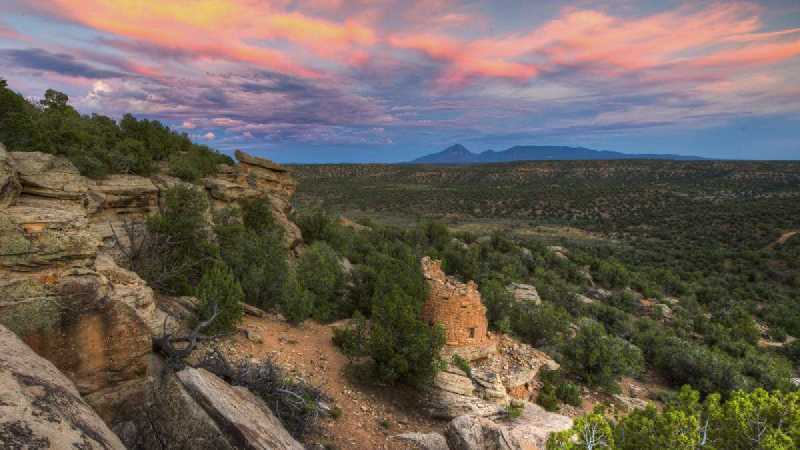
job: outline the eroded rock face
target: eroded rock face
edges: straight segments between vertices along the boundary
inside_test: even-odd
[[[12,152],[11,154],[16,166],[24,192],[34,195],[67,200],[81,200],[88,191],[88,180],[80,175],[76,167],[67,159],[63,157],[41,152]]]
[[[0,143],[0,210],[14,203],[21,191],[21,186],[16,168],[14,163],[4,146]]]
[[[75,386],[48,361],[38,356],[9,330],[0,325],[0,423],[0,448],[9,449],[63,448],[100,449],[125,449],[117,437],[81,398]]]
[[[299,228],[289,219],[292,209],[290,200],[296,189],[296,183],[292,178],[288,169],[267,159],[253,156],[237,150],[235,155],[240,164],[236,167],[222,166],[217,175],[203,180],[209,195],[213,200],[225,204],[251,198],[267,196],[272,204],[275,220],[284,229],[287,248],[294,248],[301,242],[302,238]]]
[[[496,379],[485,377],[480,382],[472,378],[459,369],[450,365],[445,369],[438,372],[427,394],[426,408],[432,417],[448,419],[467,414],[482,416],[489,416],[501,413],[508,401],[504,387],[500,384],[495,383]]]

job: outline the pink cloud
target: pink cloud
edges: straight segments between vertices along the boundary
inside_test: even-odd
[[[15,39],[16,39],[21,36],[13,29],[1,23],[0,24],[0,38]]]
[[[600,11],[565,8],[560,16],[525,33],[460,40],[444,35],[397,34],[389,38],[390,44],[398,48],[415,50],[446,66],[440,81],[445,85],[460,86],[472,76],[518,80],[530,79],[542,72],[552,72],[567,68],[610,77],[665,68],[687,70],[701,66],[719,66],[740,63],[751,65],[769,65],[798,56],[797,42],[771,42],[796,33],[796,29],[760,33],[762,25],[756,7],[743,3],[713,4],[705,8],[684,8],[636,18],[616,17]],[[766,42],[762,45],[743,47],[740,43]],[[686,63],[684,67],[674,66],[677,62]]]

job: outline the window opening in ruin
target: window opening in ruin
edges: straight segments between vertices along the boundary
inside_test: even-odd
[[[474,327],[472,327],[468,329],[469,333],[469,338],[471,339],[475,338],[476,328]]]

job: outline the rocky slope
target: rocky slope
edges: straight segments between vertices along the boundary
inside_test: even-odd
[[[117,174],[98,181],[83,177],[68,160],[54,155],[36,152],[7,152],[0,144],[0,323],[15,333],[40,356],[53,363],[74,385],[80,395],[111,425],[126,423],[131,412],[146,408],[154,384],[152,338],[161,333],[168,312],[178,316],[186,302],[179,299],[156,299],[152,289],[134,273],[120,267],[116,262],[117,244],[125,245],[120,232],[124,224],[141,223],[145,217],[157,211],[166,189],[184,182],[162,174],[149,178]],[[250,197],[267,196],[273,205],[275,218],[284,227],[287,247],[294,248],[300,241],[300,231],[289,219],[289,199],[296,185],[285,169],[267,160],[237,152],[240,165],[220,167],[219,175],[204,179],[200,187],[215,206],[225,206]],[[271,448],[255,444],[252,448]]]

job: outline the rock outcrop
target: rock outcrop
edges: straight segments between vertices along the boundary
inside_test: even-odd
[[[190,314],[179,302],[171,302],[162,309],[151,288],[134,273],[124,269],[116,263],[113,243],[125,234],[120,231],[124,223],[142,226],[144,219],[163,204],[165,190],[184,182],[164,174],[149,178],[127,175],[114,175],[96,181],[83,177],[70,161],[60,156],[37,152],[7,152],[0,146],[0,323],[12,330],[38,354],[55,364],[75,385],[82,396],[110,423],[116,422],[117,412],[135,407],[142,402],[150,379],[147,375],[152,349],[151,337],[161,333],[165,316],[175,313],[182,318]],[[194,187],[206,192],[214,205],[221,207],[240,200],[257,197],[269,197],[277,222],[286,229],[287,246],[295,246],[300,240],[300,230],[287,218],[290,211],[289,200],[296,186],[285,169],[267,160],[239,153],[240,165],[222,167],[217,175],[205,179],[202,186]]]
[[[296,189],[296,182],[292,179],[288,169],[267,159],[253,156],[237,150],[235,156],[239,162],[237,167],[224,166],[215,177],[205,178],[204,183],[211,198],[223,204],[266,195],[271,201],[276,222],[284,229],[287,246],[293,249],[301,240],[301,234],[299,228],[288,218],[292,208],[289,202]]]
[[[521,449],[540,450],[545,449],[547,440],[550,434],[567,430],[573,426],[573,421],[568,417],[559,414],[548,412],[538,405],[525,402],[520,416],[512,420],[507,426],[512,437],[521,444]]]
[[[0,325],[0,414],[0,449],[41,449],[46,448],[63,449],[67,448],[109,450],[125,448],[118,438],[81,397],[75,386],[50,362],[38,356],[9,330]]]
[[[462,415],[492,416],[501,413],[509,401],[503,386],[495,376],[485,373],[468,375],[451,364],[443,370],[438,372],[427,394],[426,407],[428,412],[432,417],[450,419]]]
[[[456,417],[447,425],[444,438],[436,433],[408,433],[394,437],[412,443],[414,448],[427,449],[472,450],[543,450],[551,433],[563,431],[572,427],[573,421],[568,417],[546,411],[540,406],[523,401],[521,414],[517,418],[510,419],[501,414],[490,417],[472,414],[467,414]],[[446,441],[442,447],[441,439]]]
[[[522,303],[529,303],[537,305],[541,304],[541,299],[535,286],[527,284],[517,283],[512,283],[507,286],[507,289],[516,301]]]
[[[511,433],[509,429],[483,417],[465,415],[458,417],[451,421],[446,430],[446,437],[448,445],[451,450],[519,450],[521,445]]]

